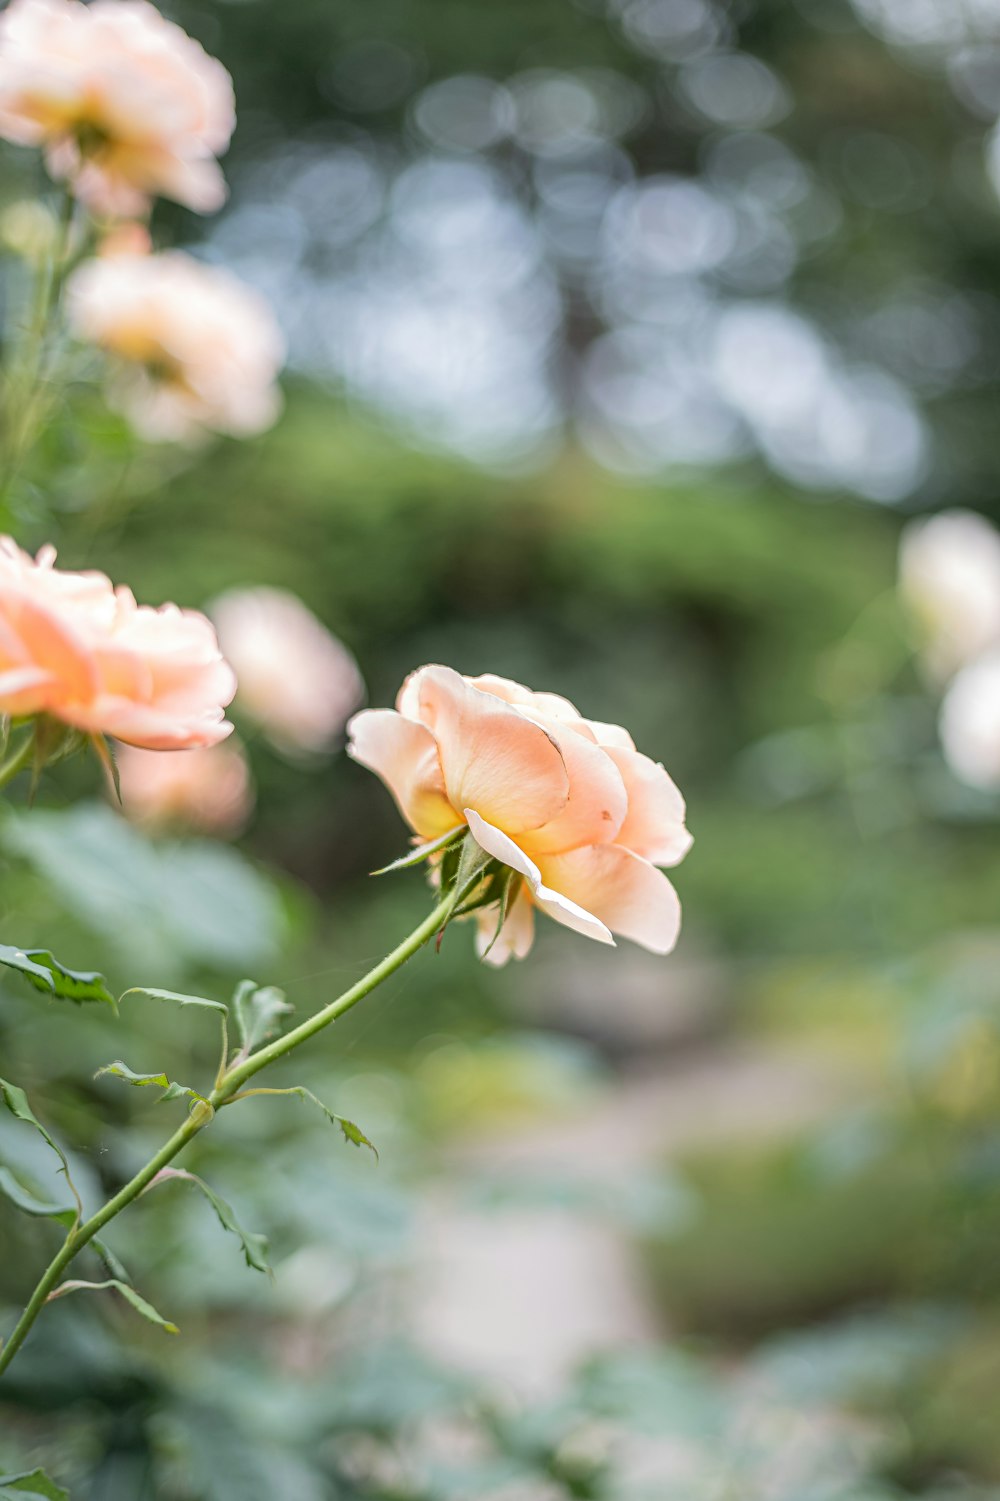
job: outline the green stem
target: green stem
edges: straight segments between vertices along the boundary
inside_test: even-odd
[[[456,886],[403,942],[345,993],[296,1028],[234,1066],[222,1078],[209,1097],[210,1109],[200,1102],[157,1154],[92,1217],[71,1232],[39,1281],[7,1343],[0,1348],[0,1377],[7,1369],[69,1264],[103,1227],[132,1203],[154,1179],[212,1119],[216,1109],[230,1102],[243,1083],[266,1066],[281,1058],[344,1014],[405,963],[441,929],[451,915],[458,895]]]
[[[149,1162],[130,1181],[91,1218],[71,1232],[39,1281],[10,1337],[0,1350],[0,1376],[6,1370],[23,1343],[43,1307],[61,1279],[63,1273],[76,1256],[106,1224],[142,1193],[159,1171],[169,1163],[206,1124],[210,1116],[195,1110]]]
[[[245,1082],[261,1070],[284,1056],[344,1014],[366,996],[412,956],[445,925],[452,913],[458,893],[457,887],[452,889],[424,921],[393,951],[352,987],[323,1009],[297,1027],[252,1054],[227,1071],[208,1099],[215,1109],[228,1103]]]
[[[31,760],[34,747],[34,736],[32,732],[13,753],[0,766],[0,789],[6,786]]]

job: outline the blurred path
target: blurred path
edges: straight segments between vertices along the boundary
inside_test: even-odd
[[[449,1155],[450,1172],[428,1204],[421,1232],[423,1259],[413,1292],[413,1327],[418,1340],[440,1358],[503,1383],[530,1400],[554,1396],[573,1367],[600,1348],[653,1341],[665,1333],[628,1233],[596,1210],[515,1205],[481,1210],[468,1208],[469,1190],[497,1176],[521,1180],[620,1182],[697,1146],[782,1135],[825,1115],[858,1088],[857,1072],[806,1052],[728,1044],[672,1064],[629,1069],[596,1107],[572,1118],[513,1127],[466,1143]]]

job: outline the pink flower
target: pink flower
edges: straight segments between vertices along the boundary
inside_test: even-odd
[[[87,262],[71,275],[67,287],[69,324],[81,339],[98,345],[116,361],[117,369],[110,388],[110,400],[150,440],[192,441],[205,429],[243,436],[264,430],[280,413],[281,395],[275,383],[284,358],[284,343],[269,306],[261,296],[226,270],[205,264],[180,251],[151,255],[123,253],[116,247],[113,253]]]
[[[111,735],[130,744],[160,750],[213,745],[232,731],[223,714],[235,691],[235,676],[220,652],[213,627],[203,615],[167,604],[158,609],[138,606],[129,589],[117,588],[99,572],[76,573],[55,569],[55,550],[44,547],[34,560],[8,537],[0,538],[0,713],[18,718],[44,713],[87,733]]]
[[[368,710],[351,719],[349,754],[380,776],[394,796],[406,821],[424,841],[466,824],[480,847],[522,877],[518,896],[488,957],[494,964],[525,955],[532,945],[535,908],[596,941],[612,944],[614,932],[663,955],[672,949],[679,933],[680,907],[674,888],[657,867],[677,865],[691,845],[682,797],[663,767],[639,752],[625,729],[584,719],[571,703],[555,694],[537,693],[493,674],[467,679],[447,667],[432,665],[411,674],[399,692],[395,710]],[[496,927],[497,912],[478,913],[480,953],[485,953]]]
[[[242,748],[233,740],[213,747],[179,751],[169,756],[125,745],[118,755],[118,772],[124,811],[133,821],[153,827],[165,827],[177,824],[211,834],[230,836],[240,833],[250,816],[254,799],[248,763]]]
[[[227,70],[176,24],[169,22],[147,0],[96,0],[88,6],[77,0],[14,0],[0,17],[0,136],[23,145],[43,146],[50,175],[67,181],[75,195],[97,213],[125,217],[145,214],[154,196],[169,197],[199,212],[211,212],[223,204],[227,190],[216,157],[226,150],[235,124],[232,83]]]
[[[311,753],[326,751],[335,743],[352,711],[364,700],[364,685],[354,657],[293,594],[279,589],[260,587],[229,590],[209,606],[227,657],[233,663],[239,679],[239,705],[260,724],[274,744],[285,751]]]

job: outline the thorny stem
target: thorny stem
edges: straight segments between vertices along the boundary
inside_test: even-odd
[[[456,884],[414,931],[352,987],[305,1022],[224,1072],[206,1102],[198,1101],[185,1121],[152,1159],[89,1219],[72,1230],[39,1281],[8,1341],[0,1349],[0,1377],[8,1368],[70,1263],[104,1226],[130,1205],[211,1120],[218,1109],[233,1102],[241,1086],[256,1073],[278,1060],[339,1018],[390,976],[431,939],[450,919],[460,894]]]

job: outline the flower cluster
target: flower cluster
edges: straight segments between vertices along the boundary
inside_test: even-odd
[[[976,513],[954,510],[911,524],[904,533],[900,551],[900,588],[920,627],[922,652],[932,678],[945,686],[939,725],[944,754],[955,774],[967,784],[986,790],[1000,787],[1000,534],[990,522]]]
[[[395,710],[366,710],[349,722],[350,755],[380,776],[394,796],[405,819],[421,839],[429,841],[465,824],[482,850],[520,877],[519,890],[494,943],[498,912],[479,912],[479,948],[494,964],[525,955],[532,945],[535,908],[580,933],[608,944],[616,933],[663,955],[673,949],[680,927],[680,906],[672,884],[657,866],[676,866],[691,846],[681,794],[663,767],[638,751],[625,729],[585,719],[564,697],[533,691],[493,674],[467,679],[447,667],[431,665],[411,674],[399,692]]]
[[[216,158],[227,148],[235,123],[233,89],[228,71],[178,26],[166,20],[148,0],[96,0],[88,6],[77,0],[13,0],[0,18],[0,136],[17,143],[44,148],[48,170],[97,214],[129,217],[146,213],[154,196],[169,197],[201,213],[217,209],[225,199],[225,184]]]
[[[223,714],[235,691],[235,676],[221,654],[213,627],[203,615],[167,604],[157,609],[138,605],[128,588],[116,588],[99,572],[72,572],[56,569],[54,549],[44,547],[34,560],[6,537],[0,539],[0,713],[15,719],[44,715],[87,734],[112,736],[132,745],[158,750],[214,745],[232,731]]]
[[[182,252],[145,253],[107,254],[83,264],[69,279],[66,296],[70,326],[79,337],[103,349],[115,362],[109,398],[143,436],[151,440],[188,442],[207,429],[243,437],[262,430],[274,421],[280,409],[280,394],[275,383],[284,359],[284,343],[268,304],[256,292],[224,269],[207,265]]]

